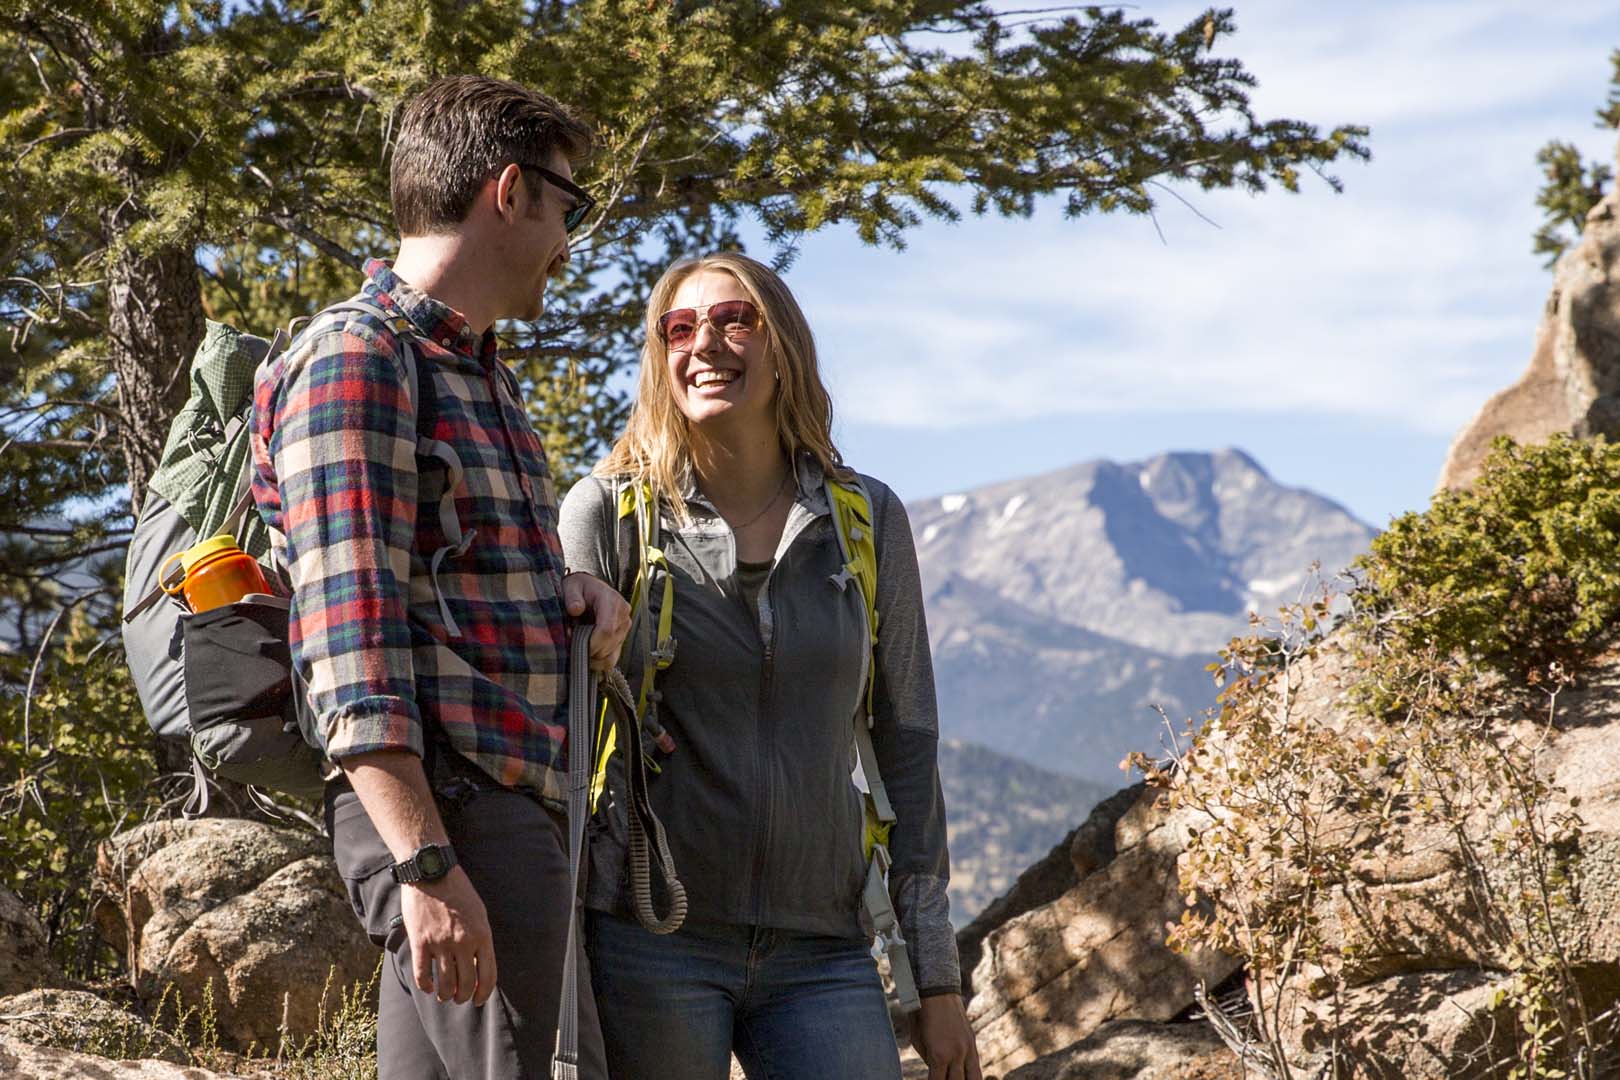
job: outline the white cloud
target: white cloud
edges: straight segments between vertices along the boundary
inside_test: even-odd
[[[950,427],[1072,413],[1186,409],[1340,412],[1433,433],[1451,432],[1524,367],[1549,278],[1530,254],[1537,148],[1552,137],[1573,139],[1592,156],[1613,155],[1613,136],[1590,126],[1609,75],[1608,50],[1620,42],[1611,4],[1469,0],[1465,3],[1338,5],[1263,3],[1239,7],[1239,34],[1225,46],[1263,79],[1255,100],[1262,115],[1374,124],[1372,165],[1343,164],[1344,197],[1308,181],[1304,194],[1183,193],[1218,229],[1167,197],[1159,215],[1169,245],[1142,219],[1094,218],[1063,222],[1055,207],[1042,207],[1034,222],[987,219],[920,231],[905,255],[861,248],[848,238],[814,238],[792,280],[813,321],[842,414],[854,422]],[[1197,15],[1202,6],[1168,5],[1143,11],[1169,26]]]

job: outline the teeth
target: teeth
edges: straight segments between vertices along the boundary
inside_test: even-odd
[[[694,380],[694,385],[700,388],[716,385],[728,384],[736,379],[738,372],[717,370],[700,373]]]

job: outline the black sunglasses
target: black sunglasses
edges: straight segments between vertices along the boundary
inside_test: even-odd
[[[520,169],[536,173],[568,195],[574,200],[573,205],[563,213],[563,221],[566,231],[571,233],[579,226],[595,207],[596,201],[589,193],[571,181],[544,167],[527,163],[517,162]]]

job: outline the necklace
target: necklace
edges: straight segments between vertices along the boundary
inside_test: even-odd
[[[757,522],[774,507],[788,486],[788,482],[792,475],[792,470],[790,466],[784,473],[782,481],[775,492],[762,509],[747,521],[740,524],[732,524],[732,530],[737,532],[747,528]]]

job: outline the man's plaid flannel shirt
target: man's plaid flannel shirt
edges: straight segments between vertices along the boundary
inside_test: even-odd
[[[437,724],[451,746],[502,784],[529,789],[555,805],[564,805],[568,621],[560,599],[563,568],[555,494],[544,450],[519,401],[516,381],[497,357],[493,333],[477,337],[460,314],[404,283],[383,262],[371,261],[361,298],[410,324],[424,397],[422,434],[443,445],[419,457],[417,418],[393,328],[371,315],[352,310],[324,317],[278,360],[261,368],[255,384],[253,493],[292,585],[290,639],[294,661],[307,684],[322,749],[334,760],[384,748],[424,749],[424,723]],[[440,509],[449,484],[465,547],[458,551]]]

